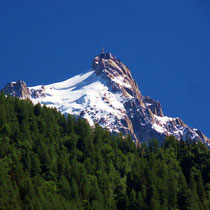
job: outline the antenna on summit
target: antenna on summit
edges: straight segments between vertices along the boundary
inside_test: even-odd
[[[102,48],[102,54],[104,54],[104,48]]]

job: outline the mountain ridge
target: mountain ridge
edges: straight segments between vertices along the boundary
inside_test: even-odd
[[[156,138],[160,141],[163,141],[167,135],[174,135],[176,138],[185,140],[190,139],[202,142],[209,145],[209,139],[199,130],[188,126],[179,118],[173,118],[164,116],[160,102],[153,99],[148,96],[142,96],[137,84],[132,76],[129,68],[118,59],[110,53],[105,53],[103,52],[93,59],[91,70],[83,74],[77,75],[63,82],[56,83],[49,85],[41,85],[33,87],[27,87],[25,82],[21,81],[9,83],[3,89],[6,94],[19,97],[23,99],[27,98],[31,99],[33,103],[40,103],[50,107],[55,107],[64,114],[72,114],[86,118],[92,126],[97,123],[103,127],[105,127],[112,132],[117,133],[121,132],[125,134],[130,134],[135,141],[146,141],[152,138]]]

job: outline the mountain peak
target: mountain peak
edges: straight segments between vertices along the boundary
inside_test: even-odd
[[[92,63],[92,68],[97,71],[96,72],[98,75],[105,67],[105,61],[110,59],[114,61],[116,60],[116,56],[115,58],[110,52],[105,53],[104,50],[105,49],[103,49],[101,54],[97,55],[94,59]]]
[[[40,103],[49,107],[55,107],[64,114],[72,114],[86,118],[93,127],[95,122],[114,133],[119,133],[130,134],[135,141],[147,141],[153,138],[159,139],[159,141],[163,141],[167,135],[173,135],[178,139],[191,139],[208,144],[209,140],[199,130],[188,126],[179,118],[175,118],[164,116],[160,103],[160,102],[153,99],[147,96],[142,96],[137,84],[132,76],[129,68],[109,52],[105,53],[103,50],[102,53],[98,55],[93,59],[92,66],[92,70],[84,74],[78,75],[63,82],[51,84],[45,86],[41,85],[33,87],[27,87],[25,83],[21,81],[10,83],[3,89],[5,93],[22,98],[30,98],[34,104]]]
[[[129,68],[125,65],[118,59],[109,52],[104,54],[102,50],[102,53],[95,57],[92,63],[92,67],[98,77],[99,75],[107,81],[112,88],[113,93],[114,92],[123,92],[123,95],[129,97],[136,97],[142,104],[141,94],[135,81],[132,76]]]

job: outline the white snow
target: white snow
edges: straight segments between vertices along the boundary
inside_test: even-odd
[[[155,121],[152,126],[152,128],[156,130],[157,132],[166,134],[167,135],[173,135],[177,137],[178,139],[182,134],[183,136],[183,130],[184,128],[178,125],[176,124],[178,123],[172,123],[177,119],[175,118],[165,116],[161,117],[156,115],[154,115]]]
[[[156,130],[157,132],[161,133],[165,133],[166,131],[166,129],[165,129],[156,123],[155,122],[152,126],[152,128]]]
[[[94,125],[94,121],[98,122],[101,120],[100,124],[106,126],[112,132],[115,128],[115,122],[117,118],[119,120],[125,116],[125,109],[122,103],[122,99],[120,94],[118,93],[115,94],[109,91],[105,80],[99,76],[94,73],[96,71],[89,71],[89,72],[75,76],[74,77],[63,82],[56,83],[49,85],[44,85],[45,96],[36,98],[31,98],[32,102],[36,104],[37,103],[44,104],[48,107],[53,107],[57,108],[60,112],[64,114],[68,113],[76,115],[80,115],[83,110],[84,112],[84,117],[89,121],[90,125]],[[29,90],[38,90],[42,88],[41,84],[40,86],[30,87]]]
[[[113,78],[113,81],[117,83],[122,86],[129,88],[132,88],[130,84],[126,83],[126,80],[121,76]]]

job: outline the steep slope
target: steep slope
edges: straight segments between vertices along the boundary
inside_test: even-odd
[[[92,126],[96,122],[111,131],[117,133],[121,132],[125,134],[128,133],[132,136],[135,141],[146,141],[152,138],[157,138],[161,141],[168,135],[173,135],[180,139],[180,138],[201,141],[207,145],[210,141],[197,129],[188,127],[180,118],[173,118],[164,116],[161,107],[160,102],[153,99],[147,96],[143,97],[137,85],[132,76],[128,67],[124,65],[121,61],[117,59],[110,53],[102,53],[94,58],[91,71],[76,76],[63,82],[43,86],[43,85],[27,88],[25,83],[20,81],[7,84],[4,89],[5,93],[22,98],[30,98],[35,103],[40,103],[50,107],[55,107],[64,114],[69,113],[86,118]]]

